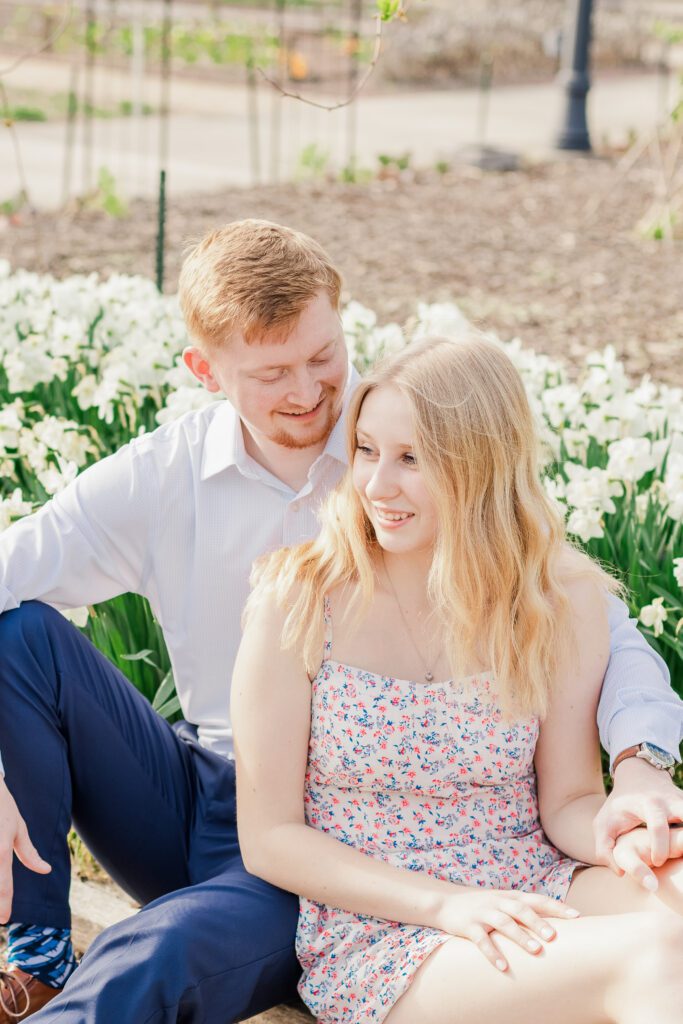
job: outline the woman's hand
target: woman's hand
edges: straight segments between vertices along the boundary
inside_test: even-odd
[[[579,912],[563,903],[542,895],[511,890],[481,890],[456,895],[443,907],[438,927],[449,934],[470,940],[497,969],[505,971],[509,964],[492,939],[493,934],[504,935],[532,955],[539,953],[543,947],[540,940],[551,941],[557,933],[548,918],[576,918]]]
[[[655,891],[658,887],[657,877],[650,869],[655,866],[652,857],[651,838],[647,827],[639,827],[618,837],[612,852],[613,859],[619,869],[650,891]],[[683,858],[683,827],[668,827],[666,839],[668,844],[665,860]]]

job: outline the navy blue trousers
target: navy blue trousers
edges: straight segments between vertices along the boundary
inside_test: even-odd
[[[59,613],[36,601],[0,615],[0,746],[8,784],[40,855],[52,865],[52,873],[43,877],[27,870],[15,858],[12,920],[61,927],[70,926],[68,831],[72,822],[95,857],[127,892],[144,905],[135,916],[106,930],[91,947],[61,994],[30,1020],[36,1024],[173,1024],[231,1024],[293,997],[300,972],[294,952],[298,899],[247,873],[238,851],[233,764],[196,744],[191,733],[173,730],[109,661]]]

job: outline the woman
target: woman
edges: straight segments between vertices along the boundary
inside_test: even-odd
[[[240,843],[248,870],[302,896],[297,948],[304,971],[300,993],[320,1022],[451,1023],[459,1020],[598,1023],[682,1020],[683,876],[675,860],[657,870],[660,884],[656,897],[596,866],[591,823],[604,797],[594,715],[609,648],[604,594],[615,582],[564,540],[562,523],[539,483],[533,422],[521,380],[501,348],[475,336],[464,343],[433,339],[412,347],[361,383],[348,418],[351,473],[324,509],[322,533],[315,542],[274,554],[257,569],[233,686]],[[637,833],[619,842],[638,843]]]

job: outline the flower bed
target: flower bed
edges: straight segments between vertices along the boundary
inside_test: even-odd
[[[35,509],[68,484],[80,469],[122,446],[129,438],[214,400],[193,378],[178,359],[187,335],[174,297],[160,296],[150,280],[117,275],[101,282],[96,275],[70,277],[62,281],[22,271],[12,273],[8,264],[0,261],[0,530]],[[572,380],[563,363],[526,350],[518,339],[501,343],[522,373],[541,430],[547,490],[566,514],[568,530],[586,549],[624,577],[633,614],[668,663],[676,690],[683,695],[683,389],[658,385],[647,378],[632,388],[611,348],[590,355],[578,380]],[[104,653],[118,662],[136,685],[168,716],[176,712],[163,637],[143,600],[127,594],[94,609],[79,609],[74,616]],[[353,302],[344,309],[343,320],[351,354],[361,373],[383,353],[400,349],[408,337],[434,333],[457,337],[471,328],[454,304],[420,304],[405,333],[397,324],[378,325],[375,313]]]

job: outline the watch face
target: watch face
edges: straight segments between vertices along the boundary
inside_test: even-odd
[[[647,742],[645,742],[641,745],[643,752],[648,754],[655,760],[667,768],[675,766],[675,759],[670,753],[655,745]]]

